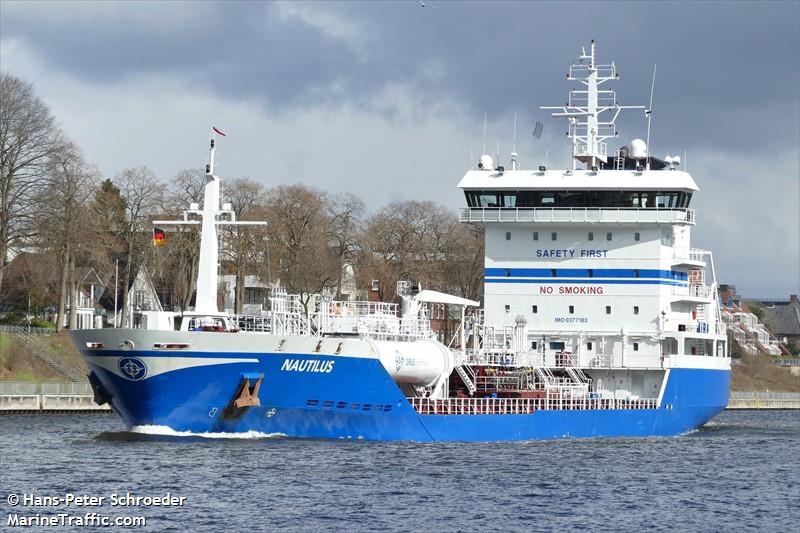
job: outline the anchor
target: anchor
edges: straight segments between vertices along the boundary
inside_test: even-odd
[[[259,393],[261,384],[263,380],[263,374],[249,374],[245,373],[241,375],[241,380],[234,393],[229,403],[223,411],[223,418],[235,418],[240,416],[250,407],[260,407]]]
[[[234,404],[237,408],[241,408],[254,406],[256,407],[260,406],[260,400],[258,396],[259,390],[263,377],[258,377],[258,378],[251,390],[249,377],[244,379],[239,396],[234,402]]]

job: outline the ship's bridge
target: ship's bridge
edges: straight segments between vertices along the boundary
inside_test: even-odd
[[[468,207],[461,210],[460,216],[461,222],[476,223],[498,222],[547,223],[632,223],[695,224],[694,210],[689,208],[692,194],[700,189],[688,173],[675,170],[567,170],[563,171],[545,170],[538,171],[522,170],[501,171],[473,170],[466,174],[458,185],[465,193]]]

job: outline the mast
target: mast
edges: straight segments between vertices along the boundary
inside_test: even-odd
[[[267,222],[259,221],[238,221],[229,203],[220,206],[221,195],[220,178],[214,174],[216,133],[224,136],[224,133],[212,127],[208,160],[205,171],[203,210],[198,210],[198,204],[192,203],[189,209],[184,211],[182,220],[154,220],[153,225],[201,225],[201,238],[196,287],[196,298],[195,313],[220,314],[217,302],[219,247],[217,227],[222,224],[237,225],[265,226]]]
[[[585,163],[587,169],[598,168],[608,162],[608,152],[606,140],[618,136],[615,123],[621,109],[645,109],[644,106],[622,106],[616,103],[615,91],[599,89],[601,85],[607,81],[619,79],[615,64],[601,65],[596,64],[596,44],[592,39],[589,54],[583,47],[576,63],[572,64],[566,78],[570,81],[576,81],[584,85],[585,89],[572,89],[569,93],[569,99],[566,106],[556,107],[541,107],[541,109],[558,110],[551,116],[567,118],[569,122],[569,130],[567,136],[571,139],[573,147],[573,169],[576,161]],[[605,120],[601,120],[601,115],[607,112],[614,113]]]
[[[220,180],[214,173],[215,141],[215,132],[212,127],[210,139],[209,157],[205,175],[204,198],[201,227],[201,238],[196,291],[196,300],[195,311],[200,312],[217,313],[218,251],[217,218],[220,212]]]

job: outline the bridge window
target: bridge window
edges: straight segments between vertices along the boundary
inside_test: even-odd
[[[509,241],[511,240],[511,232],[509,231],[510,232],[506,232],[505,237],[506,240]]]
[[[563,351],[565,347],[565,343],[563,342],[550,342],[548,347],[552,350],[561,351]]]
[[[470,207],[495,208],[576,207],[613,207],[649,209],[688,208],[692,194],[680,191],[630,191],[606,190],[562,191],[518,190],[505,191],[473,190],[465,192],[467,203]]]

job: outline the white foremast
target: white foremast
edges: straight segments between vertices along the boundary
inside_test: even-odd
[[[175,221],[157,220],[152,224],[165,225],[190,225],[201,224],[201,239],[196,288],[196,296],[195,313],[210,314],[220,314],[217,302],[219,247],[217,226],[222,224],[237,225],[266,225],[266,222],[256,221],[237,221],[234,212],[229,204],[220,205],[221,193],[220,178],[214,174],[216,136],[213,127],[210,136],[209,158],[205,170],[204,201],[202,210],[197,209],[197,204],[191,204],[189,209],[184,211],[184,220]],[[200,220],[188,218],[191,216],[200,217]]]
[[[208,163],[206,167],[204,193],[204,201],[202,213],[201,240],[196,291],[196,299],[195,312],[214,313],[218,312],[217,299],[218,269],[218,246],[217,219],[222,212],[220,208],[220,179],[214,173],[215,141],[215,133],[212,128],[210,142]]]

